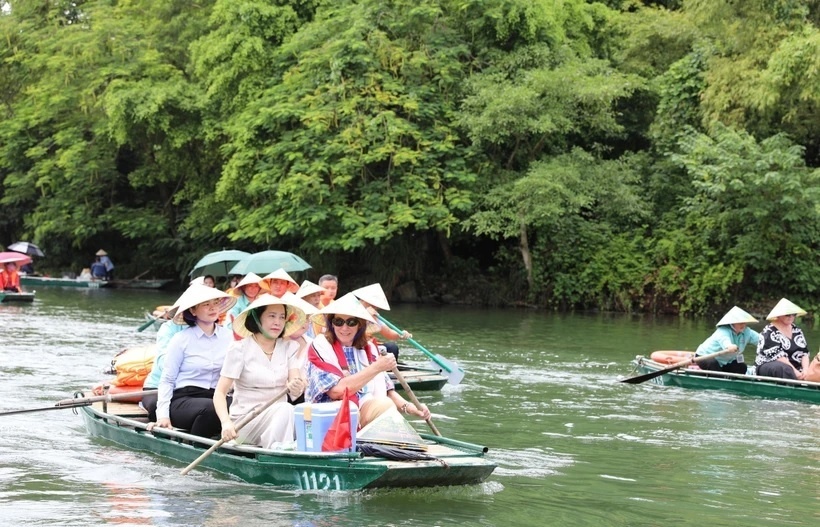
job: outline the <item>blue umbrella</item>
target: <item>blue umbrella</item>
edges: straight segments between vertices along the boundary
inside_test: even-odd
[[[268,250],[253,254],[241,260],[229,270],[229,274],[237,274],[244,275],[252,272],[261,276],[273,272],[280,268],[284,269],[287,272],[295,272],[310,269],[311,267],[307,262],[298,256],[289,252],[272,250]]]
[[[189,274],[193,278],[206,275],[221,276],[227,276],[234,273],[229,273],[229,269],[242,259],[249,257],[251,253],[238,250],[224,250],[213,252],[205,255],[197,262]]]

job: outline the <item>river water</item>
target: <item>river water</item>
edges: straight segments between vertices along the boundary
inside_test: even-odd
[[[5,525],[65,526],[130,525],[173,526],[539,526],[543,525],[590,526],[771,526],[820,524],[820,405],[768,400],[721,393],[618,383],[618,379],[631,374],[630,359],[657,349],[692,349],[711,332],[714,321],[607,314],[559,314],[512,310],[397,306],[387,316],[428,348],[461,365],[467,373],[462,384],[419,396],[437,416],[436,424],[445,436],[486,445],[498,468],[484,484],[468,487],[326,493],[295,492],[248,484],[204,470],[180,477],[181,465],[149,454],[132,452],[87,436],[81,418],[68,409],[0,417],[0,517]],[[95,290],[41,289],[32,305],[0,304],[0,410],[48,406],[98,382],[115,352],[129,345],[150,343],[155,332],[136,333],[144,312],[176,298],[168,293]],[[812,350],[820,344],[820,331],[804,325]],[[403,359],[424,359],[412,348],[403,348]]]

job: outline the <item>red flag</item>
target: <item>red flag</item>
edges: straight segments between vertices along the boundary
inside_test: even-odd
[[[329,428],[322,443],[321,451],[341,451],[349,449],[352,445],[351,424],[348,389],[346,388],[344,394],[341,407]]]

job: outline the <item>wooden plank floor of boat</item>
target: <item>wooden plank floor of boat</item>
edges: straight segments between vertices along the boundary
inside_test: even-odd
[[[96,402],[91,405],[95,410],[112,414],[124,417],[147,417],[147,411],[145,410],[136,403],[118,402],[108,402],[105,408],[103,402]]]

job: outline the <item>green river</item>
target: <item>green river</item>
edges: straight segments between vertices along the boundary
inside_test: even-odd
[[[180,464],[89,438],[80,417],[68,409],[0,417],[0,518],[5,526],[96,526],[108,525],[277,527],[384,526],[784,526],[820,524],[820,406],[797,402],[767,400],[723,393],[617,382],[631,373],[630,359],[657,349],[692,349],[712,331],[714,321],[615,314],[557,314],[531,311],[396,305],[387,317],[432,350],[460,364],[467,372],[462,384],[418,395],[436,415],[436,424],[445,436],[486,445],[498,467],[485,483],[472,487],[327,493],[290,491],[252,485],[201,469],[181,477]],[[0,410],[47,406],[105,378],[102,372],[117,350],[154,339],[154,330],[136,333],[146,311],[176,299],[172,293],[43,288],[31,305],[0,304]],[[803,323],[812,351],[820,345],[820,330]],[[422,354],[405,346],[402,358],[421,361]],[[753,360],[752,348],[746,350],[747,362]]]

